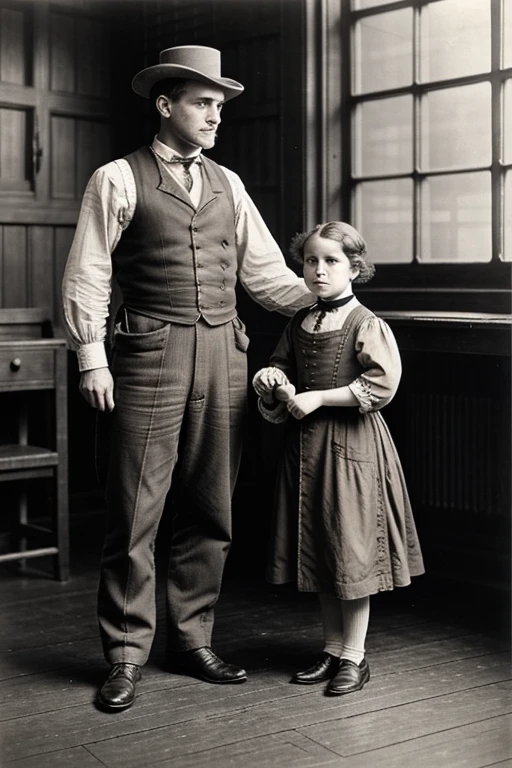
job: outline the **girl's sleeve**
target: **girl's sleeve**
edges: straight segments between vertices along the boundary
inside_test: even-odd
[[[270,407],[265,404],[261,398],[258,398],[258,408],[260,413],[265,419],[267,421],[274,424],[284,423],[288,417],[288,413],[285,402],[280,402],[273,407]]]
[[[389,403],[397,391],[401,376],[402,369],[400,355],[394,335],[387,323],[376,316],[371,316],[362,322],[357,334],[355,347],[358,360],[364,370],[359,377],[348,386],[361,405],[359,409],[362,413],[378,410]]]

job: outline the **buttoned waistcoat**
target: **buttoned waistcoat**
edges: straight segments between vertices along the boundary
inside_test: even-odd
[[[203,190],[199,206],[195,208],[187,194],[156,158],[148,147],[144,147],[125,157],[133,173],[137,194],[137,206],[132,220],[124,232],[112,256],[114,273],[122,293],[124,304],[134,310],[170,322],[192,325],[201,317],[210,325],[221,325],[236,317],[236,300],[237,258],[235,236],[235,208],[230,184],[221,168],[209,158],[202,157]]]

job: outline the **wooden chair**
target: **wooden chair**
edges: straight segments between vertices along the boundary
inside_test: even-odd
[[[53,337],[52,324],[45,309],[0,309],[0,482],[16,482],[17,515],[16,525],[10,536],[12,543],[16,543],[16,551],[0,552],[0,563],[18,560],[23,568],[29,559],[49,556],[53,558],[54,576],[61,581],[69,579],[67,403],[67,347],[65,339]],[[37,480],[41,478],[52,478],[51,508],[44,510],[38,502],[36,510],[29,509],[29,480]],[[41,446],[39,436],[33,439],[35,421],[39,424],[45,444]],[[4,497],[4,502],[0,502],[0,510],[7,512]],[[9,434],[3,434],[9,424]]]

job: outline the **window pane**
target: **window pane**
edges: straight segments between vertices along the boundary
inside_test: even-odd
[[[505,80],[504,89],[504,103],[503,118],[504,122],[503,137],[503,162],[507,164],[512,163],[512,79]]]
[[[420,78],[421,82],[441,80],[491,71],[491,37],[490,2],[485,0],[442,0],[428,5],[422,9],[420,19]]]
[[[396,180],[361,183],[356,188],[354,198],[354,224],[368,244],[368,258],[375,263],[404,263],[412,261],[413,251],[413,185],[411,179]]]
[[[354,120],[353,176],[369,176],[411,172],[413,168],[413,152],[412,129],[413,106],[412,95],[387,99],[381,99],[360,104],[355,110]]]
[[[492,251],[491,228],[491,177],[489,172],[483,172],[430,178],[423,183],[421,191],[421,206],[422,216],[420,260],[424,262],[490,262]]]
[[[491,86],[488,82],[465,86],[434,91],[425,95],[421,102],[421,169],[426,170],[465,168],[490,165],[492,148],[491,139]]]
[[[377,91],[412,84],[412,25],[413,17],[411,8],[364,18],[356,22],[353,41],[354,50],[353,61],[353,89],[355,93]]]
[[[512,67],[512,5],[509,1],[504,3],[503,11],[504,17],[503,42],[503,68]]]
[[[505,176],[504,195],[504,249],[503,258],[507,261],[512,261],[512,171],[508,171]]]

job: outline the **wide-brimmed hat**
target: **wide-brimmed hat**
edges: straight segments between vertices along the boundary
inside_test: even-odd
[[[183,78],[215,85],[222,89],[225,95],[225,101],[229,100],[241,94],[245,87],[238,82],[221,76],[221,55],[219,50],[208,47],[196,45],[185,45],[166,49],[160,52],[160,63],[142,70],[133,78],[132,87],[135,92],[144,97],[148,98],[152,87],[157,83],[168,78]]]

